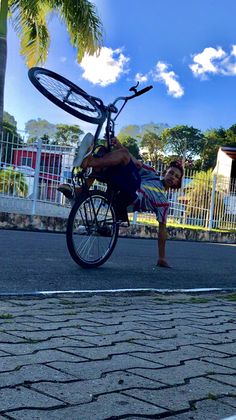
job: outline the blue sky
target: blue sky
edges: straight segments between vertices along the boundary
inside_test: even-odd
[[[138,79],[141,83],[141,87],[152,84],[154,88],[148,93],[129,102],[118,119],[117,132],[127,124],[166,123],[170,125],[187,124],[203,130],[220,127],[228,127],[236,122],[236,98],[235,94],[236,74],[236,27],[235,23],[236,7],[236,0],[178,0],[95,0],[95,4],[104,26],[104,40],[100,57],[85,57],[80,65],[76,62],[76,51],[70,46],[68,34],[63,24],[53,15],[50,20],[51,43],[47,61],[44,66],[63,75],[77,84],[91,94],[102,98],[106,104],[116,97],[128,94],[128,90]],[[40,94],[29,82],[23,57],[19,53],[19,41],[9,23],[8,30],[8,49],[7,72],[5,88],[5,109],[16,118],[19,130],[24,130],[25,124],[30,119],[42,118],[52,123],[78,124],[86,131],[92,128],[88,125],[59,109]]]

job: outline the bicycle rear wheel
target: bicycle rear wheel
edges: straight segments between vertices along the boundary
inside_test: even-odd
[[[46,97],[52,102],[67,112],[82,120],[90,123],[99,124],[105,120],[105,112],[97,102],[95,98],[89,95],[83,90],[67,79],[58,74],[46,69],[38,67],[33,67],[28,71],[29,78],[33,85]]]
[[[71,256],[76,263],[85,268],[90,268],[97,267],[105,263],[112,253],[117,242],[119,227],[116,222],[116,216],[115,211],[106,193],[98,190],[94,190],[82,195],[74,205],[69,215],[67,227],[67,245]]]

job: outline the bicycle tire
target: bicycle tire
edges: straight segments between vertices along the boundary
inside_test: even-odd
[[[84,121],[95,124],[100,124],[105,121],[106,116],[103,108],[97,103],[95,98],[67,79],[60,75],[50,70],[38,67],[32,67],[28,73],[29,78],[32,83],[45,97],[65,111]]]
[[[75,203],[71,210],[68,220],[66,233],[67,245],[69,252],[74,261],[83,268],[93,268],[104,264],[111,255],[115,247],[118,237],[119,226],[116,222],[116,214],[114,209],[110,202],[108,195],[105,192],[97,190],[93,190],[86,193],[82,194]],[[92,201],[97,212],[95,217],[93,209],[91,212],[91,205]],[[91,217],[97,218],[97,221],[93,221]],[[99,252],[101,248],[101,255]]]

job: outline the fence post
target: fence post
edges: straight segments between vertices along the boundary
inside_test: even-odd
[[[210,230],[212,229],[213,219],[214,212],[215,198],[216,187],[217,177],[215,173],[213,177],[212,189],[210,205],[209,220],[208,226],[208,230]]]
[[[3,131],[0,131],[0,166],[2,166],[2,155],[3,141]]]
[[[36,157],[36,162],[34,179],[33,192],[33,197],[31,214],[34,215],[35,215],[36,211],[36,207],[38,192],[39,179],[40,169],[41,156],[42,146],[42,139],[39,139],[38,138],[36,150],[37,148]]]
[[[133,219],[131,223],[132,224],[136,224],[137,222],[138,213],[136,210],[133,214]]]

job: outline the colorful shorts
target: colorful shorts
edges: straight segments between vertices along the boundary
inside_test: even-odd
[[[133,210],[136,211],[144,212],[146,211],[155,213],[157,221],[162,223],[166,223],[169,208],[169,204],[165,195],[165,191],[163,185],[160,181],[149,179],[151,180],[143,180],[139,189],[137,192],[138,197],[134,204]]]

